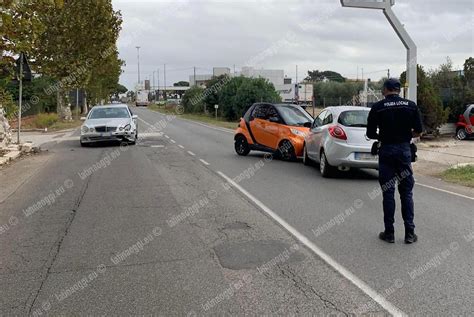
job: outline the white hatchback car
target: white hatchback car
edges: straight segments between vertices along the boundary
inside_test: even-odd
[[[80,118],[85,121],[81,127],[81,134],[80,139],[81,147],[91,143],[107,141],[117,141],[135,144],[138,136],[137,125],[137,116],[132,114],[128,106],[124,104],[117,105],[113,105],[97,106],[93,107],[86,118]]]
[[[320,170],[323,177],[330,177],[336,169],[346,171],[352,168],[359,168],[378,169],[378,157],[371,154],[371,149],[374,142],[366,137],[366,131],[368,116],[370,108],[347,106],[341,106],[339,107],[330,107],[323,110],[315,119],[309,133],[305,138],[303,161],[307,166],[313,161],[320,163]]]

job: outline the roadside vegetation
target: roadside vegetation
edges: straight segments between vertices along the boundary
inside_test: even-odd
[[[39,113],[41,114],[28,116],[22,118],[21,130],[41,130],[56,131],[70,129],[78,127],[83,123],[80,119],[66,120],[60,119],[57,113]],[[17,122],[16,118],[10,122],[12,128],[17,130]]]
[[[467,166],[451,168],[447,170],[441,175],[444,180],[450,182],[470,187],[474,187],[474,165],[469,165]]]
[[[32,81],[24,81],[23,108],[22,116],[36,115],[42,113],[55,112],[63,119],[68,112],[67,108],[76,100],[69,94],[73,90],[79,89],[87,95],[87,101],[91,106],[103,100],[108,101],[110,97],[118,92],[123,92],[123,87],[118,83],[123,61],[119,59],[116,43],[121,29],[122,19],[120,12],[113,10],[111,0],[96,1],[88,0],[65,1],[61,0],[14,1],[8,0],[2,2],[0,30],[2,37],[0,44],[0,104],[5,110],[8,119],[14,120],[17,115],[19,95],[15,61],[21,53],[25,54],[34,75]],[[87,112],[87,107],[82,107],[81,112]],[[46,117],[37,117],[41,121]],[[40,126],[46,122],[40,122]]]
[[[232,129],[232,130],[236,128],[239,120],[232,121],[228,121],[222,117],[215,118],[215,116],[211,116],[210,114],[190,113],[177,114],[176,105],[174,104],[171,105],[169,104],[165,106],[164,104],[151,104],[148,108],[152,110],[171,115],[177,115],[185,119],[192,120],[200,122],[207,124],[225,128]]]

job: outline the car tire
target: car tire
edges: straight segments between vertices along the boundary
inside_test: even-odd
[[[81,147],[87,147],[90,145],[81,141],[80,142]]]
[[[305,143],[303,151],[303,164],[306,166],[312,166],[313,164],[312,160],[309,157],[307,151],[307,147]]]
[[[465,128],[458,128],[456,132],[456,135],[457,139],[462,140],[463,140],[467,139],[468,135],[468,134]]]
[[[235,138],[234,147],[234,148],[236,152],[239,156],[245,156],[249,154],[250,150],[250,148],[248,142],[244,136],[240,135]]]
[[[333,176],[334,174],[335,168],[329,164],[325,153],[324,150],[322,150],[320,156],[320,169],[321,175],[325,178],[329,178]]]
[[[296,161],[297,158],[295,150],[293,144],[288,140],[283,140],[280,144],[277,151],[277,156],[281,159],[287,161]]]

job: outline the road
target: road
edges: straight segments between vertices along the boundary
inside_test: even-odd
[[[48,146],[48,151],[0,171],[0,275],[0,315],[85,314],[157,314],[162,315],[287,314],[338,315],[401,312],[411,315],[468,315],[474,311],[473,264],[473,191],[446,185],[436,180],[417,176],[419,183],[415,191],[417,231],[421,239],[416,245],[404,246],[401,216],[397,214],[397,244],[388,245],[378,240],[377,235],[382,228],[381,198],[376,191],[378,185],[375,172],[363,171],[342,176],[337,179],[323,179],[317,170],[299,163],[282,162],[256,152],[241,158],[233,152],[233,136],[230,131],[168,116],[142,108],[132,108],[139,117],[140,143],[131,147],[105,146],[81,148],[77,140],[70,139]]]

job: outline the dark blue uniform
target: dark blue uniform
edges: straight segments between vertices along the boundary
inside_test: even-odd
[[[397,95],[388,95],[385,99],[375,104],[372,108],[369,114],[367,130],[367,138],[380,140],[381,144],[379,151],[379,181],[382,188],[383,196],[383,201],[385,232],[390,233],[394,232],[395,196],[395,187],[397,183],[401,201],[401,206],[406,232],[414,232],[414,210],[413,195],[414,179],[411,164],[411,154],[410,143],[414,133],[422,133],[422,124],[418,108],[414,102],[402,98]]]

